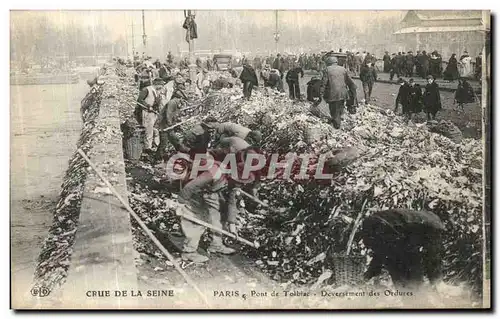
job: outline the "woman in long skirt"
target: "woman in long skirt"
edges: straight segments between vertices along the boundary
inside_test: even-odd
[[[449,60],[448,64],[444,73],[444,80],[453,81],[459,78],[458,66],[458,62],[456,58],[456,54],[452,54],[451,58]]]

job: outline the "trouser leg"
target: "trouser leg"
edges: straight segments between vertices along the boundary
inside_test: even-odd
[[[299,82],[295,82],[294,84],[295,92],[295,97],[298,99],[300,99],[300,93],[301,95]]]
[[[216,192],[205,196],[205,202],[207,203],[208,211],[208,216],[210,224],[218,228],[222,228],[221,219],[219,196]],[[223,246],[222,238],[221,234],[214,232],[213,235],[212,246]]]
[[[343,112],[344,102],[345,101],[335,101],[329,103],[330,112],[331,116],[331,121],[334,128],[339,129],[341,124],[341,117]]]
[[[143,125],[145,128],[145,149],[151,149],[152,147],[154,136],[154,125],[156,121],[157,117],[155,113],[146,111],[147,110],[143,110],[142,115],[143,121]]]
[[[293,83],[291,81],[287,81],[288,86],[289,90],[289,97],[290,99],[294,99],[294,92]]]
[[[196,252],[197,251],[200,239],[203,234],[206,228],[187,219],[181,218],[181,227],[185,237],[182,251],[188,253]],[[183,214],[190,215],[203,220],[206,219],[206,212],[201,208],[196,209],[196,214],[187,209],[182,208],[183,210]]]
[[[371,95],[372,93],[374,83],[373,82],[369,82],[368,87],[369,87],[368,98],[369,99],[371,99]]]
[[[364,82],[362,83],[364,95],[365,101],[367,104],[369,101],[369,86],[367,82]]]

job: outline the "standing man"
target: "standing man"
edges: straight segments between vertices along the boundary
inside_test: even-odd
[[[395,53],[392,54],[391,64],[390,77],[390,81],[392,81],[395,74],[399,78],[400,73],[399,73],[397,57]]]
[[[372,251],[372,259],[365,275],[366,280],[381,274],[382,268],[386,268],[391,276],[393,282],[398,289],[405,288],[416,288],[424,283],[424,274],[434,286],[441,278],[442,248],[442,234],[445,228],[439,217],[432,212],[397,209],[376,212],[365,219],[362,225],[361,236],[366,247]]]
[[[430,62],[430,58],[425,50],[422,53],[422,59],[421,57],[422,62],[421,65],[421,69],[422,73],[421,76],[423,79],[427,78],[428,74],[429,74]]]
[[[252,66],[248,63],[246,61],[243,66],[243,70],[241,73],[239,78],[243,84],[243,91],[244,97],[249,101],[252,93],[253,86],[257,86],[258,88],[258,81],[256,73]]]
[[[160,141],[154,158],[158,161],[162,160],[165,153],[165,149],[169,140],[176,150],[181,151],[180,146],[179,140],[176,136],[173,130],[166,131],[165,129],[176,124],[179,120],[180,110],[187,100],[187,98],[183,90],[185,85],[179,84],[176,88],[167,104],[160,110],[159,123],[159,131]]]
[[[302,79],[304,77],[304,73],[303,69],[294,62],[290,71],[287,72],[286,79],[289,89],[289,93],[290,99],[294,100],[295,99],[300,99],[300,95],[299,74],[300,74]]]
[[[408,82],[399,77],[398,82],[400,86],[397,97],[396,96],[394,112],[397,113],[398,108],[400,103],[402,107],[402,112],[404,116],[408,116],[410,112],[410,108],[409,93],[410,90]]]
[[[171,52],[172,51],[168,51],[167,58],[167,62],[168,64],[172,64],[174,62],[174,58]]]
[[[364,94],[365,100],[365,104],[369,104],[373,87],[374,82],[377,80],[377,75],[372,63],[367,63],[369,64],[364,64],[360,72],[360,79],[362,83]]]
[[[274,61],[273,65],[273,69],[279,70],[280,76],[281,81],[283,78],[283,74],[284,68],[281,56],[278,52],[276,59]]]
[[[161,97],[160,95],[165,83],[162,79],[155,79],[153,85],[146,86],[140,91],[135,112],[134,111],[138,124],[145,127],[145,148],[144,152],[147,154],[151,154],[154,137],[154,126],[158,117]]]
[[[407,56],[406,57],[406,74],[408,77],[412,77],[413,76],[414,60],[413,52],[411,51],[409,51]]]
[[[421,112],[422,111],[422,107],[423,99],[422,90],[419,84],[415,83],[414,79],[410,77],[409,81],[408,96],[409,107],[408,116],[408,120],[412,120],[411,119],[412,114],[417,114]]]
[[[341,125],[341,118],[343,114],[345,101],[349,98],[349,91],[356,92],[356,87],[351,78],[350,78],[346,69],[338,65],[338,61],[336,57],[331,56],[326,59],[326,68],[323,72],[323,82],[321,88],[322,94],[325,102],[329,104],[332,124],[334,128],[339,129]]]
[[[435,80],[435,79],[432,75],[428,75],[427,79],[428,83],[425,88],[424,96],[423,99],[425,111],[427,115],[428,120],[435,120],[437,112],[442,109],[439,87]]]
[[[360,72],[360,68],[362,64],[362,57],[360,53],[361,52],[356,52],[356,55],[354,57],[354,72],[357,76]]]

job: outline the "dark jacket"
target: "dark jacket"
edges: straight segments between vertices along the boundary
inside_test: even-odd
[[[422,90],[419,84],[415,84],[414,86],[409,86],[408,91],[408,103],[409,101],[410,112],[414,113],[418,113],[422,111],[423,97]]]
[[[179,118],[180,112],[181,99],[176,97],[172,97],[165,106],[162,110],[161,115],[159,127],[163,129],[171,126],[177,123]]]
[[[427,84],[425,88],[424,96],[423,101],[424,99],[424,105],[426,109],[426,111],[436,111],[441,109],[441,100],[440,95],[439,88],[438,84],[434,81],[432,84]]]
[[[327,67],[323,72],[323,76],[321,89],[324,100],[328,103],[338,101],[347,100],[349,97],[349,90],[356,90],[356,86],[352,80],[349,76],[346,69],[338,65],[333,64]]]
[[[375,68],[367,66],[368,65],[363,65],[360,70],[360,74],[359,76],[361,81],[367,83],[373,83],[376,81],[377,77],[377,72],[376,74]]]
[[[360,233],[365,245],[373,251],[373,258],[365,275],[365,280],[380,274],[383,266],[387,268],[393,280],[399,283],[416,280],[423,282],[423,276],[424,272],[431,282],[435,282],[441,275],[442,232],[446,229],[438,216],[431,212],[425,211],[416,211],[404,209],[394,209],[377,212],[366,218],[363,222]]]
[[[455,80],[459,78],[458,63],[457,59],[453,56],[449,59],[448,64],[444,72],[443,76],[445,80]]]
[[[315,98],[321,98],[321,85],[322,83],[320,79],[311,79],[307,84],[307,100],[313,102]]]
[[[471,103],[475,101],[475,95],[472,87],[467,81],[463,81],[463,82],[458,84],[457,89],[455,93],[455,100],[459,103]]]
[[[296,67],[287,72],[286,79],[287,82],[298,82],[299,80],[299,75],[300,73],[301,77],[304,77],[304,72],[302,68],[300,67]]]
[[[255,71],[252,66],[246,65],[245,65],[244,64],[242,74],[241,72],[239,79],[243,82],[241,83],[250,82],[255,86],[258,86],[258,81],[257,76]]]
[[[404,83],[404,84],[400,86],[397,97],[396,96],[395,107],[395,111],[397,111],[398,106],[400,103],[403,107],[403,112],[405,112],[406,108],[409,104],[409,95],[410,87],[408,83]]]

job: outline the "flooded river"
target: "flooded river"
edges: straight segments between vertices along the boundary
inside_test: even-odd
[[[51,222],[54,209],[57,202],[63,177],[68,166],[68,161],[75,150],[81,129],[80,102],[90,89],[84,80],[77,84],[63,85],[26,85],[10,87],[10,132],[10,190],[11,206],[10,210],[11,228],[11,259],[12,293],[24,293],[31,281],[36,261]]]

